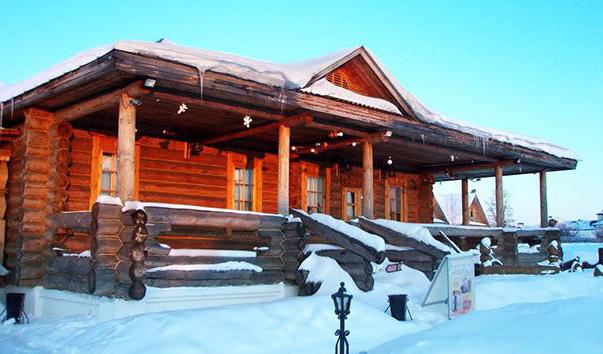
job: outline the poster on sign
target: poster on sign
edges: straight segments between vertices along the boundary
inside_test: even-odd
[[[449,317],[452,318],[471,312],[475,307],[474,294],[474,257],[457,257],[459,256],[448,259],[449,297],[448,305],[449,309]]]
[[[474,260],[475,256],[471,254],[459,253],[461,254],[448,255],[443,259],[433,279],[429,290],[423,303],[423,307],[430,306],[436,306],[443,312],[447,313],[448,317],[451,319],[470,312],[475,309],[474,266]]]

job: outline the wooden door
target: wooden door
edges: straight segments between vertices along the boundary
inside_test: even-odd
[[[358,188],[344,187],[342,191],[342,212],[343,220],[347,221],[361,215],[362,206],[362,202],[361,198],[362,194],[362,189]]]

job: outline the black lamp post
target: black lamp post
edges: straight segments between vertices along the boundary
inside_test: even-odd
[[[338,338],[335,349],[335,354],[349,354],[349,345],[346,337],[349,335],[349,331],[345,330],[345,321],[350,313],[350,309],[351,301],[353,296],[346,293],[345,284],[341,281],[339,290],[335,293],[331,295],[334,305],[335,309],[335,313],[338,317],[340,321],[340,328],[334,333]]]

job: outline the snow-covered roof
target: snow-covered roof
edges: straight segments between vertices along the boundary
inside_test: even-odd
[[[384,100],[365,96],[331,85],[325,80],[314,81],[321,73],[350,59],[352,54],[359,50],[364,51],[395,89],[394,95],[406,102],[417,118],[423,122],[467,133],[480,138],[485,145],[489,139],[545,152],[559,157],[577,159],[576,153],[545,140],[477,126],[469,123],[447,117],[430,109],[401,85],[370,52],[363,47],[345,49],[319,57],[292,63],[274,63],[247,58],[226,53],[181,46],[168,41],[150,42],[123,40],[112,44],[90,49],[56,65],[45,71],[19,83],[0,88],[0,102],[5,102],[38,86],[89,63],[113,50],[118,50],[135,54],[157,57],[195,67],[201,72],[210,71],[222,73],[273,86],[289,89],[300,89],[304,92],[336,98],[357,104],[400,114],[396,106]]]

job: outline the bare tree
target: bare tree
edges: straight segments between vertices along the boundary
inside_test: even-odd
[[[510,226],[514,223],[513,214],[513,210],[511,204],[511,198],[510,194],[507,190],[503,190],[503,213],[504,217],[503,222],[504,226]],[[486,204],[486,211],[489,221],[491,225],[496,225],[496,202],[495,193],[493,190],[492,195],[489,199]]]

